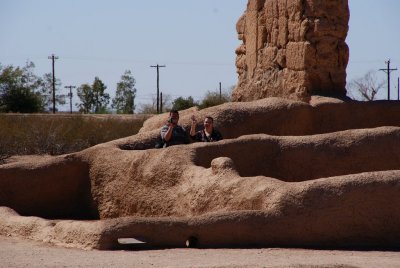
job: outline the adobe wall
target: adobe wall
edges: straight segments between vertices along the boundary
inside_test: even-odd
[[[29,156],[13,158],[0,166],[0,235],[10,235],[71,247],[109,249],[119,249],[118,238],[135,238],[144,242],[144,247],[184,247],[186,241],[194,237],[200,247],[385,247],[398,247],[400,239],[400,150],[400,106],[394,102],[345,102],[334,99],[313,96],[310,103],[277,98],[268,98],[253,102],[229,103],[198,111],[182,111],[180,121],[183,125],[194,114],[198,119],[212,114],[225,139],[214,143],[198,143],[155,149],[150,147],[168,114],[151,117],[139,134],[97,145],[77,153],[58,156]]]
[[[236,64],[238,76],[238,83],[232,95],[234,101],[249,101],[269,97],[282,97],[307,101],[310,95],[319,94],[342,97],[346,96],[346,71],[349,55],[349,50],[345,40],[348,32],[349,10],[347,0],[248,0],[247,9],[237,23],[238,39],[244,41],[236,51]]]

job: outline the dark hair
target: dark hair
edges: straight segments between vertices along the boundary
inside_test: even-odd
[[[179,115],[179,114],[178,110],[171,110],[169,113],[170,115],[175,113]]]
[[[209,116],[206,116],[205,119],[210,119],[212,122],[212,124],[214,120],[213,117]]]

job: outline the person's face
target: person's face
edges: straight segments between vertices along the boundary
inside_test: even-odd
[[[204,127],[208,130],[212,129],[213,125],[213,121],[211,119],[207,118],[204,120]]]
[[[171,113],[170,116],[172,120],[172,123],[177,124],[179,120],[179,114],[175,113]]]

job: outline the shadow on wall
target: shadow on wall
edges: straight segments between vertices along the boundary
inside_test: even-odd
[[[128,143],[120,145],[119,146],[120,149],[123,150],[145,150],[152,149],[156,148],[156,144],[162,141],[161,140],[160,134],[155,134],[148,138],[132,142],[133,143]]]
[[[400,102],[392,101],[386,101],[364,102],[353,101],[341,103],[323,103],[313,106],[302,103],[293,103],[293,105],[283,105],[275,107],[271,106],[261,107],[255,110],[249,109],[227,109],[223,110],[216,120],[219,129],[225,138],[236,138],[243,135],[258,134],[266,134],[278,136],[298,136],[320,134],[352,129],[372,128],[384,126],[400,126]]]
[[[99,219],[97,207],[92,199],[88,164],[77,160],[68,160],[50,165],[46,165],[41,168],[35,168],[29,171],[29,176],[27,176],[27,170],[23,168],[13,168],[1,170],[0,177],[0,206],[7,206],[13,209],[23,216],[37,216],[50,219]]]
[[[342,175],[354,174],[364,172],[391,170],[397,170],[400,157],[400,130],[392,127],[390,132],[385,128],[379,128],[367,133],[363,131],[343,132],[337,135],[326,134],[299,138],[295,137],[280,137],[264,135],[254,135],[244,136],[236,140],[228,140],[196,147],[194,161],[196,165],[209,168],[213,159],[220,157],[228,157],[232,159],[239,175],[243,177],[264,176],[275,178],[289,182],[295,182]]]

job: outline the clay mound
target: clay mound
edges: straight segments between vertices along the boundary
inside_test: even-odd
[[[185,123],[194,112],[199,118],[207,114],[214,116],[219,128],[227,139],[214,143],[199,143],[175,146],[162,149],[152,149],[167,114],[159,115],[148,120],[140,133],[134,136],[98,145],[78,153],[55,157],[46,157],[41,160],[24,158],[0,166],[0,206],[10,207],[1,209],[0,234],[15,235],[72,247],[107,249],[119,247],[118,238],[131,237],[144,241],[147,246],[169,246],[184,247],[186,241],[204,247],[233,246],[258,246],[397,247],[400,233],[400,171],[398,167],[400,160],[400,129],[399,106],[392,102],[368,103],[333,101],[323,98],[315,98],[311,104],[274,98],[248,103],[231,103],[203,110],[181,111],[181,121]]]

